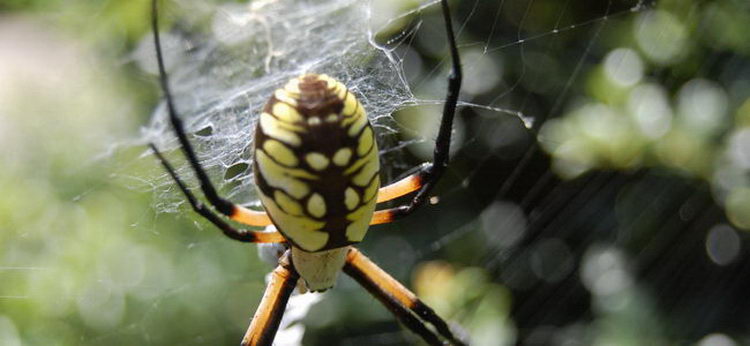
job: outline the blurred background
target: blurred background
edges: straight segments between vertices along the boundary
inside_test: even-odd
[[[451,0],[464,68],[464,83],[450,169],[435,192],[440,201],[402,221],[371,230],[360,248],[382,267],[413,290],[476,345],[531,344],[574,345],[694,344],[715,346],[750,344],[750,253],[750,39],[750,4],[742,0],[639,1]],[[162,95],[148,61],[150,38],[148,0],[0,1],[0,345],[237,345],[263,293],[265,275],[273,267],[258,258],[256,246],[231,241],[189,210],[145,147],[146,140],[167,135],[154,114]],[[372,66],[376,60],[358,57],[353,64],[366,72],[391,70],[409,86],[389,100],[398,111],[377,121],[383,131],[385,175],[390,181],[429,158],[446,82],[446,44],[439,8],[434,2],[394,1],[368,3],[373,40],[390,56],[391,65]],[[384,308],[349,278],[341,277],[334,291],[293,297],[286,322],[276,339],[278,345],[394,345],[422,343],[416,336],[404,330]],[[279,2],[291,17],[304,2],[257,0],[250,3],[210,1],[165,2],[162,30],[179,38],[168,52],[200,60],[232,77],[223,90],[234,90],[232,81],[250,79],[227,58],[197,54],[212,38],[212,19],[229,17],[227,8],[256,11]],[[247,166],[246,148],[238,148],[237,159],[211,169],[212,177],[231,196],[255,206],[253,196],[234,193],[253,189]],[[214,127],[191,136],[197,141],[210,144],[223,123],[216,119]],[[200,98],[177,97],[187,110],[200,109]],[[237,59],[254,59],[255,48],[233,51]],[[346,9],[357,1],[321,1]],[[207,159],[220,146],[200,145]],[[249,136],[246,128],[230,128],[235,137]],[[284,49],[265,47],[284,61]],[[373,85],[355,81],[359,91]],[[169,156],[182,165],[177,151]]]

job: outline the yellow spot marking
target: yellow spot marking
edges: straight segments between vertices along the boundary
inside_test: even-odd
[[[305,157],[306,162],[314,169],[319,171],[323,170],[328,167],[330,162],[329,158],[322,154],[317,152],[310,152]]]
[[[352,210],[358,205],[360,200],[358,194],[353,188],[349,187],[345,190],[345,206],[346,206],[348,210]]]
[[[379,177],[376,177],[365,190],[364,193],[363,200],[368,201],[370,201],[374,197],[378,190],[380,185],[380,181]]]
[[[276,102],[272,108],[272,113],[280,120],[285,121],[291,123],[302,121],[302,117],[296,109],[285,103],[281,102]]]
[[[308,171],[300,168],[289,168],[281,166],[272,161],[270,162],[274,165],[279,167],[280,173],[296,178],[302,178],[312,180],[316,180],[320,177]],[[267,157],[263,151],[259,153]]]
[[[303,170],[286,168],[276,163],[263,151],[256,151],[256,155],[255,159],[257,163],[260,173],[270,186],[283,190],[295,199],[301,199],[309,193],[309,188],[307,184],[294,177],[299,177],[311,179],[317,179],[317,177]]]
[[[357,98],[350,92],[345,95],[346,97],[344,100],[344,109],[341,110],[341,114],[345,116],[349,117],[356,114],[357,107],[359,106],[359,102],[357,102]]]
[[[370,180],[379,170],[379,160],[378,153],[375,147],[365,156],[356,161],[344,171],[344,175],[349,175],[359,171],[352,179],[353,183],[359,186],[365,186]]]
[[[348,116],[344,116],[344,117],[341,123],[342,123],[343,126],[347,126],[353,123],[358,119],[359,113],[360,112],[358,112],[353,115]]]
[[[307,209],[310,214],[315,217],[320,218],[324,216],[326,212],[326,205],[324,200],[320,194],[314,193],[309,197],[307,204]]]
[[[294,133],[280,127],[279,122],[268,113],[261,113],[260,120],[260,126],[263,132],[270,137],[274,138],[295,146],[299,146],[301,142],[300,138]]]
[[[319,76],[319,80],[323,80],[327,83],[327,87],[331,92],[335,92],[337,94],[338,98],[343,100],[344,96],[346,92],[346,87],[342,83],[327,75],[323,74]]]
[[[343,115],[348,116],[352,116],[357,108],[358,104],[358,103],[355,97],[352,93],[348,93],[345,98],[344,101],[344,106],[342,112]]]
[[[337,97],[343,101],[347,92],[347,88],[340,82],[332,78],[328,81],[328,84],[331,89],[331,91],[336,93]]]
[[[354,172],[367,163],[370,159],[369,154],[368,157],[365,157],[360,159],[356,161],[344,171],[344,174],[348,175]]]
[[[277,123],[278,127],[284,130],[288,130],[301,133],[306,132],[306,129],[300,126],[297,126],[287,122],[283,121],[277,121]]]
[[[375,200],[373,199],[365,205],[348,214],[347,219],[353,222],[346,228],[346,236],[349,241],[358,242],[363,239],[369,227],[370,219],[371,221],[376,205]]]
[[[296,244],[304,250],[309,252],[316,251],[324,247],[328,240],[329,235],[321,230],[325,223],[306,217],[296,216],[290,215],[281,210],[272,198],[260,193],[260,198],[264,207],[273,220],[279,231],[287,238],[291,239]]]
[[[333,123],[337,122],[339,118],[339,116],[335,114],[329,114],[325,119],[326,122]]]
[[[337,92],[337,97],[343,101],[347,94],[347,89],[342,83],[338,82],[336,82],[338,88],[336,92]]]
[[[290,166],[296,166],[299,162],[296,155],[286,146],[280,142],[272,139],[267,139],[263,144],[263,148],[266,153],[277,161],[285,165]]]
[[[366,186],[370,180],[374,175],[378,173],[379,167],[379,162],[375,159],[370,159],[366,164],[352,179],[352,181],[355,185],[362,186]]]
[[[288,82],[284,87],[284,90],[289,93],[293,95],[299,95],[300,91],[299,87],[300,79],[304,77],[304,76],[297,79],[293,79]]]
[[[352,153],[351,149],[347,148],[344,148],[340,149],[334,154],[333,159],[334,164],[338,166],[345,166],[349,161],[351,157]]]
[[[368,121],[367,116],[362,113],[359,113],[354,117],[355,119],[350,128],[349,127],[348,135],[352,137],[356,136],[360,131],[364,127],[368,124]]]
[[[344,171],[344,174],[351,174],[353,173],[361,167],[365,165],[370,159],[369,156],[360,159],[356,161]]]
[[[302,215],[302,208],[300,204],[286,194],[278,190],[274,191],[274,199],[278,205],[284,211],[288,214],[293,215],[298,215],[296,216]]]
[[[370,149],[374,143],[374,139],[373,132],[371,127],[367,127],[362,133],[358,141],[357,152],[359,156],[364,156]]]
[[[319,125],[321,123],[321,119],[318,117],[311,117],[306,121],[311,125]]]
[[[346,216],[347,220],[352,221],[356,221],[363,218],[364,215],[367,211],[367,207],[369,204],[356,209],[350,213]]]
[[[297,100],[286,92],[285,90],[281,89],[277,89],[274,93],[274,97],[278,100],[282,101],[293,106],[297,106]]]

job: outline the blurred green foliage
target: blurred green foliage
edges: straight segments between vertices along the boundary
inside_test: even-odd
[[[750,22],[746,4],[739,1],[697,2],[689,6],[679,1],[661,1],[653,8],[635,15],[623,25],[620,39],[606,55],[603,62],[586,75],[586,91],[582,99],[560,118],[545,123],[541,131],[541,144],[553,155],[556,172],[569,178],[578,176],[592,169],[634,170],[643,167],[665,167],[711,181],[735,226],[749,230],[750,201],[747,197],[750,179],[740,177],[750,171],[750,163],[746,105],[749,101],[746,79],[737,77],[744,74],[747,66],[739,63],[750,51],[750,41],[742,38]],[[713,66],[705,58],[723,51],[727,54],[737,54],[736,64]]]

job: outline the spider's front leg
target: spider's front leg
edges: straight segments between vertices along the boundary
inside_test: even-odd
[[[446,171],[450,157],[450,150],[454,119],[462,81],[462,71],[460,57],[452,25],[450,11],[447,0],[441,0],[442,13],[446,31],[451,61],[451,71],[448,77],[448,87],[439,129],[436,140],[432,163],[425,163],[418,172],[393,184],[384,187],[379,190],[378,204],[407,194],[416,191],[410,202],[398,207],[377,211],[373,217],[370,225],[387,223],[411,214],[428,200],[428,195]]]
[[[287,250],[279,260],[279,264],[272,273],[270,281],[267,286],[260,304],[257,309],[250,325],[243,338],[241,345],[245,346],[264,345],[271,345],[278,329],[286,306],[299,278],[299,275],[293,266],[290,260],[290,252]]]

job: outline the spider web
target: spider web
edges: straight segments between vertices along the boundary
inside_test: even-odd
[[[197,18],[191,17],[192,22],[177,22],[178,29],[164,35],[165,60],[177,107],[189,133],[196,133],[191,139],[202,163],[228,198],[244,205],[258,205],[257,196],[252,188],[251,151],[255,122],[269,95],[288,80],[307,72],[324,73],[339,79],[359,97],[379,135],[382,153],[387,157],[398,143],[391,138],[397,131],[390,116],[395,110],[415,101],[391,50],[375,43],[369,3],[359,1],[256,1],[248,5],[232,4],[203,8],[200,3],[179,3],[181,12],[206,14]],[[170,151],[178,145],[167,122],[165,109],[162,104],[157,110],[149,126],[144,128],[143,139],[156,143],[161,150]],[[178,198],[173,195],[171,178],[163,175],[151,181],[158,196],[160,210],[175,210]],[[155,71],[151,38],[146,36],[137,54],[145,70]],[[177,170],[181,176],[192,177],[190,169],[183,162]]]

